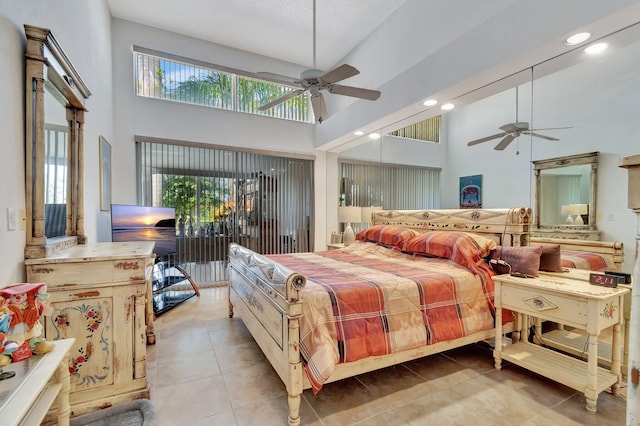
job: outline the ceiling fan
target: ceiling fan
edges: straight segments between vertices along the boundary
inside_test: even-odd
[[[330,71],[326,72],[316,69],[316,0],[313,0],[313,69],[304,70],[298,79],[265,72],[256,73],[260,77],[264,77],[269,80],[291,86],[296,86],[300,89],[293,90],[285,95],[260,106],[257,110],[264,111],[270,109],[309,90],[315,120],[322,123],[328,116],[324,95],[321,91],[369,100],[377,100],[380,95],[380,91],[350,86],[340,85],[336,83],[361,73],[354,67],[345,63]]]
[[[559,141],[560,139],[540,134],[534,132],[542,130],[549,130],[568,129],[572,127],[557,127],[549,128],[529,129],[529,122],[518,122],[518,88],[516,85],[516,121],[499,127],[503,132],[478,139],[468,142],[468,147],[499,138],[503,139],[493,148],[496,150],[503,150],[516,138],[522,134],[529,134],[532,136],[541,138],[552,141]]]

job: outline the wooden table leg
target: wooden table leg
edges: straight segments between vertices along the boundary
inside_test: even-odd
[[[597,387],[598,351],[598,334],[589,334],[588,357],[588,365],[587,388],[585,389],[586,409],[594,414],[597,409],[597,400],[598,396]]]
[[[58,366],[55,374],[57,382],[62,386],[57,397],[57,420],[59,426],[69,426],[69,422],[71,410],[69,397],[70,391],[70,376],[68,363],[66,357]]]
[[[501,299],[500,295],[501,287],[499,282],[495,282],[494,301],[494,305],[496,310],[495,321],[495,340],[494,357],[495,367],[497,370],[501,370],[502,335],[503,330],[502,323],[502,316]]]
[[[617,395],[622,378],[620,367],[621,338],[621,326],[619,322],[613,326],[612,347],[612,358],[611,369],[610,371],[618,377],[618,381],[611,386],[611,391],[613,395]],[[623,306],[620,303],[619,306]]]

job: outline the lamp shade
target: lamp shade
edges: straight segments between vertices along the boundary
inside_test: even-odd
[[[361,219],[361,207],[353,206],[339,206],[338,211],[338,221],[342,223],[360,223]]]
[[[575,213],[574,214],[580,215],[584,215],[588,214],[588,204],[575,204],[571,206],[573,206],[575,210],[574,209]]]
[[[361,210],[361,217],[360,222],[363,223],[371,223],[372,219],[373,211],[373,207],[362,207]]]
[[[570,205],[562,205],[561,208],[561,215],[564,216],[571,215],[572,213],[573,215],[572,210]]]
[[[569,206],[571,206],[573,216],[574,215],[576,215],[576,218],[574,220],[574,224],[579,225],[583,225],[584,223],[584,219],[583,221],[582,215],[587,215],[588,213],[588,204],[573,204]]]

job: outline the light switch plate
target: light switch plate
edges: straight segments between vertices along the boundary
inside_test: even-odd
[[[9,231],[13,231],[17,229],[18,225],[18,210],[14,208],[7,208],[7,228]]]

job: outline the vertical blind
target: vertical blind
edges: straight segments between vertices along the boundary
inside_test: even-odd
[[[313,199],[313,160],[309,158],[293,158],[208,146],[179,144],[139,137],[136,143],[139,204],[175,208],[177,243],[175,261],[181,264],[198,283],[226,281],[226,257],[229,243],[236,242],[263,254],[275,254],[311,250]]]
[[[340,160],[341,180],[340,185],[341,205],[368,206],[380,206],[384,209],[402,210],[425,209],[435,209],[440,208],[440,169],[393,164],[359,162],[351,160]]]

